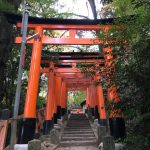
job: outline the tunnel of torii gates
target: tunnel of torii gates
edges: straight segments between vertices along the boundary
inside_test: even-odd
[[[39,34],[39,38],[28,40],[26,44],[32,44],[32,54],[30,67],[28,84],[25,103],[24,110],[22,131],[21,134],[20,143],[26,143],[33,138],[35,130],[36,124],[36,103],[37,99],[39,82],[39,78],[41,73],[45,73],[48,78],[48,88],[47,101],[45,109],[44,134],[48,134],[53,127],[54,123],[57,123],[57,119],[61,119],[61,118],[67,111],[67,92],[70,90],[82,90],[86,91],[86,105],[87,109],[91,111],[95,117],[99,120],[99,125],[106,125],[106,113],[104,99],[103,90],[101,85],[95,86],[94,81],[100,79],[100,74],[96,74],[94,78],[86,77],[82,74],[80,69],[76,67],[77,63],[93,63],[91,64],[99,63],[102,67],[106,67],[111,66],[113,62],[112,47],[106,47],[108,43],[97,38],[98,37],[90,38],[77,38],[76,35],[77,31],[81,30],[86,31],[103,31],[108,32],[111,27],[109,20],[99,20],[95,21],[89,20],[76,20],[70,19],[66,20],[60,19],[33,19],[33,20],[29,18],[28,30],[32,29],[34,32]],[[105,45],[103,52],[103,56],[101,56],[97,53],[91,52],[73,53],[59,53],[59,58],[57,62],[53,62],[49,59],[42,57],[42,46],[47,45],[100,45],[98,44]],[[113,135],[115,139],[125,137],[125,125],[123,117],[120,109],[116,110],[113,107],[110,111],[109,120],[111,135]],[[55,38],[48,36],[44,35],[45,30],[66,30],[70,33],[68,37]],[[109,101],[119,102],[116,86],[113,85],[107,89],[107,94]],[[20,44],[22,39],[21,37],[16,37],[16,43]],[[21,22],[18,21],[17,28],[21,28]]]

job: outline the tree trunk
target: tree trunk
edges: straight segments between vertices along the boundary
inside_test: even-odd
[[[92,10],[93,15],[94,19],[97,19],[97,14],[96,9],[95,0],[88,0],[91,8]]]
[[[11,52],[12,48],[13,40],[13,25],[9,23],[8,22],[6,18],[4,17],[3,13],[0,13],[0,104],[1,102],[4,98],[4,93],[5,89],[4,85],[5,77],[5,70],[7,66],[8,57],[10,52]]]

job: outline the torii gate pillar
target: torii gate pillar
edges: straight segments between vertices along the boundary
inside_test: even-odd
[[[115,138],[113,139],[124,138],[126,135],[125,128],[125,124],[124,119],[122,115],[121,109],[119,108],[115,108],[115,104],[116,106],[120,101],[115,84],[111,84],[112,80],[114,80],[114,67],[115,69],[114,62],[112,52],[112,47],[107,47],[103,48],[103,49],[105,61],[105,65],[106,69],[108,67],[110,70],[111,77],[108,80],[107,78],[107,83],[112,85],[107,89],[108,93],[107,92],[108,96],[108,100],[110,101],[110,111],[109,120],[111,135]]]
[[[95,104],[94,107],[94,115],[95,119],[98,119],[99,118],[98,107],[97,98],[96,93],[97,95],[96,91],[96,87],[97,86],[93,85],[93,99]]]
[[[55,86],[56,84],[55,89],[55,96],[57,104],[56,108],[57,106],[57,112],[56,113],[57,119],[61,119],[61,93],[62,79],[61,77],[57,77],[56,75]]]
[[[100,125],[105,126],[107,125],[106,111],[105,107],[105,103],[103,94],[103,90],[101,85],[97,85],[96,88],[96,95],[98,107],[98,121]]]
[[[28,141],[32,140],[34,136],[36,124],[36,103],[38,92],[38,88],[40,72],[41,57],[42,45],[41,39],[39,38],[40,39],[35,39],[33,44],[32,57],[31,61],[29,77],[28,84],[27,92],[26,97],[24,110],[23,123],[22,130],[21,134],[20,141],[21,144],[25,144],[29,142]],[[39,33],[40,38],[41,37],[43,33],[42,32],[42,27],[38,26],[35,29],[35,33]]]
[[[45,114],[44,129],[43,133],[45,134],[49,134],[49,131],[53,128],[54,124],[53,118],[54,110],[54,100],[55,102],[54,95],[54,72],[50,71],[49,73],[48,82],[48,92],[47,101]]]
[[[64,116],[66,114],[67,110],[67,91],[66,82],[63,81],[62,83],[61,92],[61,108],[62,116]]]
[[[90,98],[90,107],[91,115],[94,116],[94,111],[95,105],[94,92],[94,86],[95,85],[91,84],[89,89],[90,91],[89,90]]]

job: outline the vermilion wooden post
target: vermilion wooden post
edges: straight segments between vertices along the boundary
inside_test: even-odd
[[[42,133],[47,134],[49,134],[49,132],[53,127],[54,122],[53,122],[54,106],[54,100],[55,102],[54,97],[54,74],[53,70],[50,70],[49,74],[48,83],[48,94],[46,108],[45,115],[44,128],[44,132]]]
[[[89,100],[90,102],[89,96],[90,98],[89,91],[89,87],[87,87],[86,92],[86,111],[88,114],[89,108]]]
[[[89,90],[90,94],[90,107],[92,116],[94,116],[94,109],[95,105],[94,96],[93,84],[91,84],[90,87],[90,92]]]
[[[57,118],[58,120],[57,115],[57,105],[56,94],[55,89],[56,91],[55,85],[56,87],[56,76],[54,76],[54,84],[53,88],[54,98],[53,99],[54,103],[53,116],[54,124],[57,124]]]
[[[67,109],[66,103],[67,99],[67,91],[66,82],[62,82],[61,93],[61,107],[62,115],[63,117],[66,113]]]
[[[99,123],[100,124],[104,126],[108,125],[107,124],[107,119],[106,114],[105,103],[103,91],[102,87],[99,83],[96,87],[96,95],[98,107],[98,113],[99,111],[98,117],[99,115],[98,119]],[[95,80],[98,81],[100,81],[100,75],[98,74],[95,75]]]
[[[89,105],[89,95],[88,88],[90,87],[87,87],[86,92],[86,109],[88,109]]]
[[[107,123],[106,114],[105,106],[104,99],[102,86],[98,85],[96,88],[97,92],[97,101],[98,105],[99,117],[99,123],[102,125],[106,126]]]
[[[98,107],[97,99],[96,92],[96,87],[93,83],[92,87],[93,93],[94,107],[94,115],[95,119],[98,119],[99,118]]]
[[[91,106],[91,87],[89,85],[88,92],[88,97],[89,101],[88,110],[88,115],[91,116],[92,115]]]
[[[56,114],[58,119],[61,119],[61,90],[62,78],[61,77],[57,77],[56,75],[55,86],[55,97],[57,104],[57,113]]]
[[[110,129],[112,136],[116,139],[125,137],[126,133],[125,132],[125,123],[122,115],[121,110],[120,108],[115,108],[115,105],[119,104],[120,101],[119,98],[117,91],[117,89],[114,83],[113,84],[111,83],[114,79],[115,70],[113,54],[112,53],[112,47],[105,47],[107,48],[103,48],[104,55],[105,61],[105,67],[110,69],[109,76],[110,78],[107,79],[107,83],[112,85],[108,88],[107,92],[108,96],[108,100],[111,102],[110,105],[110,113],[109,117]]]
[[[24,111],[22,131],[21,134],[20,143],[28,143],[28,141],[33,139],[34,135],[34,133],[36,125],[36,103],[38,92],[38,88],[40,72],[41,54],[42,49],[42,45],[41,38],[37,39],[35,39],[33,45],[32,55],[30,68],[28,84],[27,92],[26,97]],[[43,31],[41,26],[37,26],[35,29],[35,33],[39,33],[40,37],[42,37]]]
[[[67,105],[67,101],[68,95],[67,86],[65,86],[65,110],[64,114],[67,114],[67,109],[68,111]]]

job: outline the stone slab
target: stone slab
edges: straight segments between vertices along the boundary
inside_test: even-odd
[[[33,140],[28,142],[28,150],[41,150],[41,141],[39,140],[35,139]]]
[[[93,146],[72,146],[70,147],[64,147],[58,148],[55,150],[97,150],[99,149]]]
[[[14,150],[28,150],[28,144],[15,144],[14,146]]]

